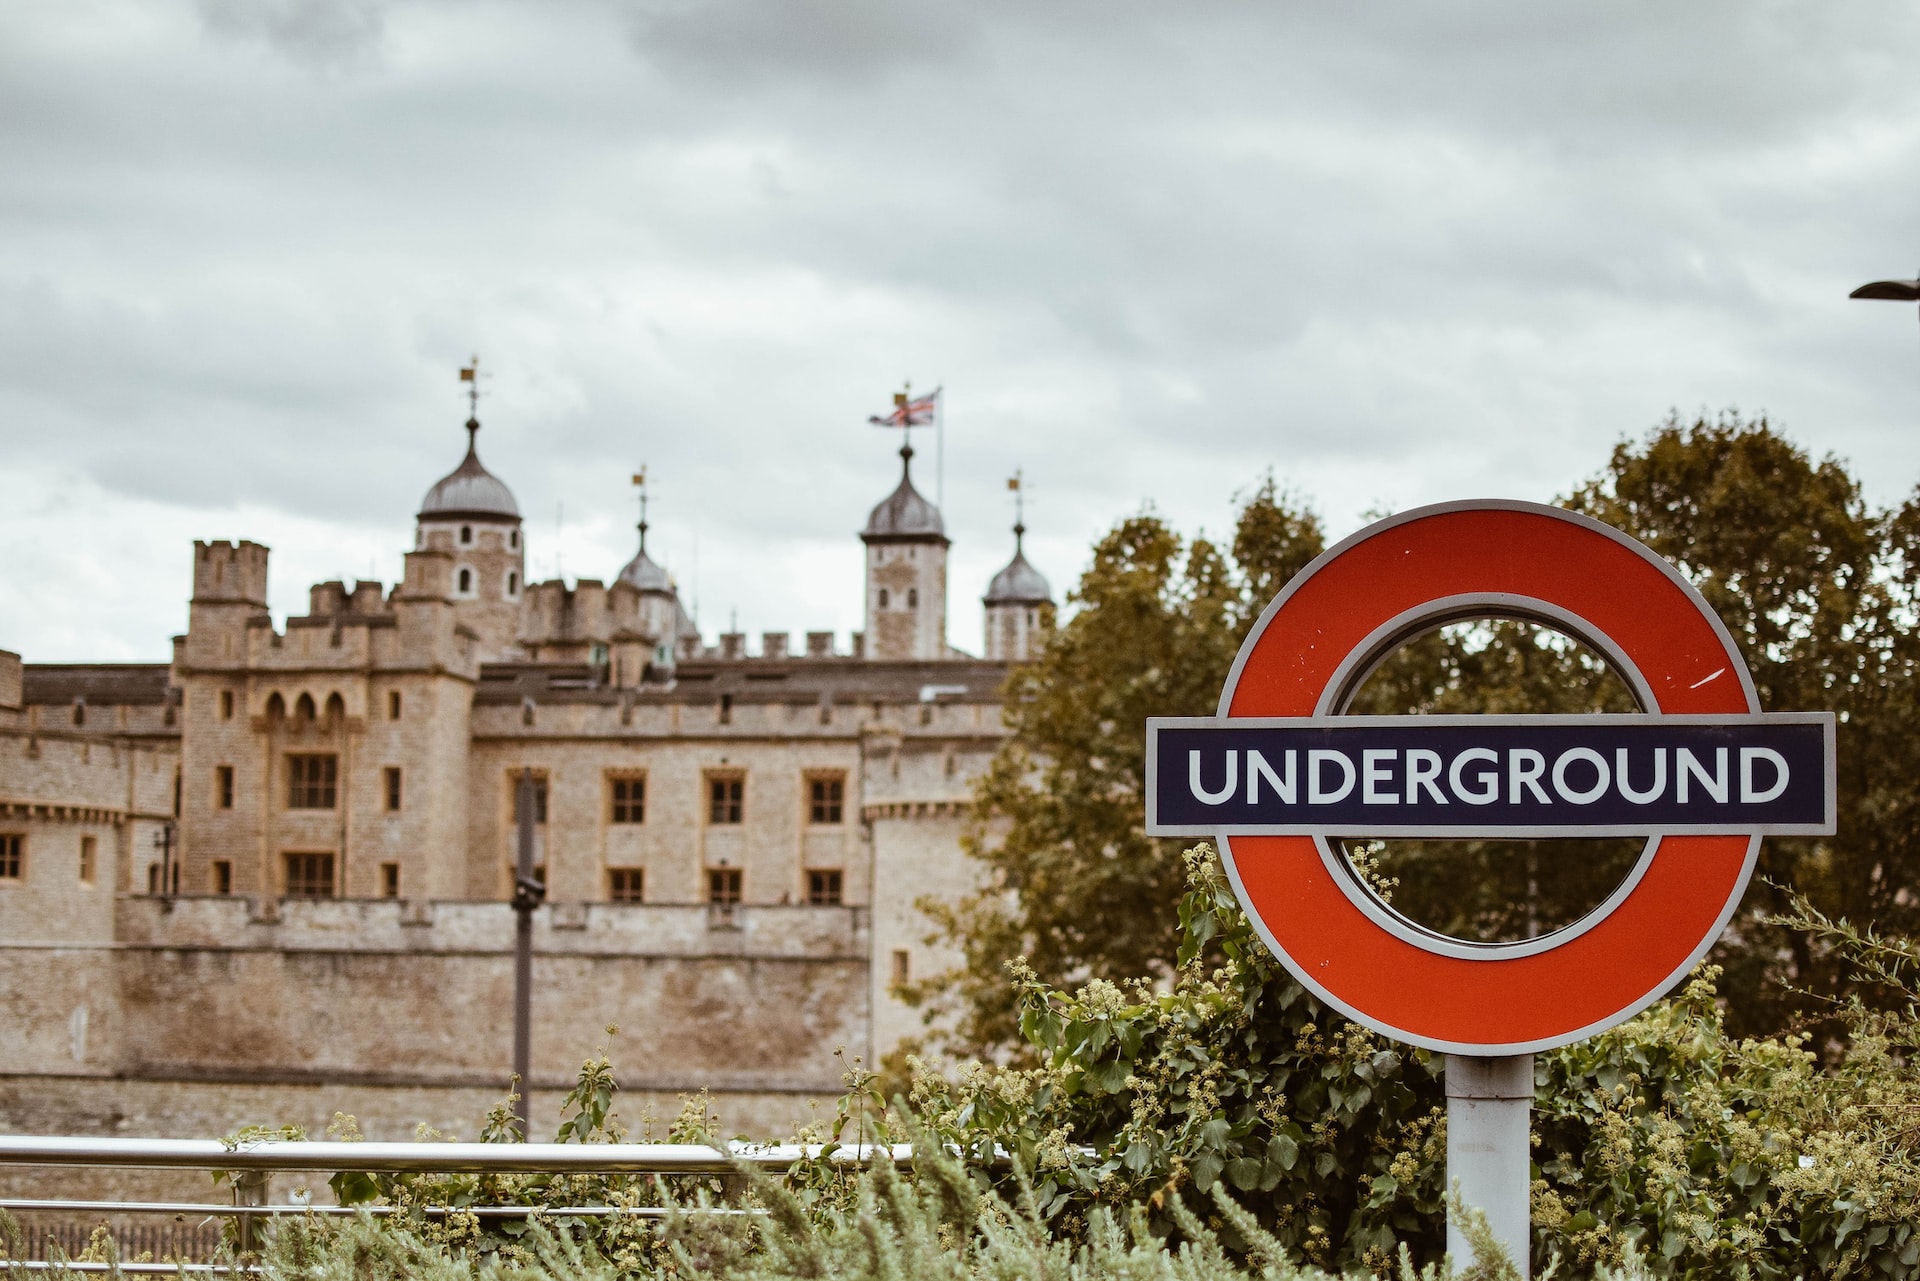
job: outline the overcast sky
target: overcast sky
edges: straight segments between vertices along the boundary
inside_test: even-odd
[[[476,351],[487,369],[480,452],[522,505],[533,576],[612,577],[633,550],[631,471],[646,463],[655,490],[653,547],[698,604],[705,632],[859,627],[861,523],[898,478],[897,435],[864,425],[904,380],[947,389],[943,499],[952,548],[951,639],[978,646],[980,592],[1011,551],[1009,473],[1029,478],[1029,554],[1062,594],[1100,531],[1148,502],[1184,530],[1228,528],[1235,496],[1271,468],[1344,535],[1369,511],[1489,494],[1549,500],[1599,469],[1616,440],[1641,435],[1672,409],[1764,411],[1807,449],[1848,459],[1876,503],[1900,502],[1920,479],[1920,345],[1912,307],[1847,300],[1854,285],[1920,267],[1920,10],[1911,4],[1301,5],[715,0],[66,0],[0,6],[0,641],[33,661],[162,660],[185,622],[192,538],[252,538],[272,546],[272,607],[298,614],[315,579],[396,578],[421,495],[463,452],[458,367]],[[936,442],[925,434],[914,475],[934,494]]]

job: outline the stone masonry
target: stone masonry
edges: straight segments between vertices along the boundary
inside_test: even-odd
[[[1046,583],[1018,553],[986,594],[991,661],[963,655],[945,643],[947,546],[939,511],[912,487],[910,457],[865,529],[867,627],[842,651],[829,633],[704,642],[646,545],[612,581],[525,583],[525,535],[510,490],[482,466],[471,441],[465,460],[424,499],[401,583],[316,584],[306,613],[276,628],[266,607],[269,549],[249,541],[195,543],[187,624],[168,665],[28,665],[0,651],[0,1130],[217,1136],[245,1124],[296,1121],[317,1132],[335,1109],[359,1115],[370,1137],[409,1138],[416,1122],[470,1137],[506,1084],[511,1026],[511,893],[518,779],[535,779],[536,860],[549,894],[536,919],[532,1097],[536,1132],[551,1128],[559,1092],[618,1023],[612,1048],[629,1124],[671,1120],[682,1094],[709,1089],[724,1129],[785,1134],[839,1092],[845,1054],[871,1064],[922,1026],[895,988],[948,965],[916,903],[964,893],[974,882],[959,846],[972,782],[1003,737],[998,694],[1009,670],[1043,643],[1053,612]]]

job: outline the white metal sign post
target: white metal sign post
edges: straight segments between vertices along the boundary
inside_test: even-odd
[[[1426,507],[1373,524],[1316,560],[1269,605],[1241,647],[1213,718],[1154,718],[1148,724],[1148,832],[1215,838],[1236,892],[1262,939],[1301,983],[1344,1016],[1392,1038],[1447,1053],[1448,1173],[1526,1275],[1528,1268],[1532,1055],[1614,1027],[1660,998],[1704,955],[1740,902],[1763,836],[1834,832],[1834,719],[1830,713],[1761,714],[1749,673],[1725,626],[1674,568],[1620,531],[1554,507],[1491,500]],[[1402,916],[1371,891],[1336,845],[1340,836],[1453,838],[1602,836],[1643,835],[1647,843],[1626,880],[1584,919],[1536,939],[1492,944],[1448,937]],[[1400,645],[1447,623],[1491,617],[1531,620],[1571,636],[1605,657],[1633,693],[1642,711],[1629,716],[1344,716],[1364,679]],[[1449,1251],[1464,1262],[1466,1241],[1450,1226]]]

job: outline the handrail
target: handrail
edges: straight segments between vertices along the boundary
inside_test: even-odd
[[[295,1202],[249,1205],[93,1200],[0,1198],[0,1210],[52,1213],[157,1214],[231,1219],[255,1216],[388,1217],[404,1213],[428,1218],[452,1215],[516,1219],[536,1214],[545,1218],[582,1217],[672,1217],[672,1207],[609,1205],[565,1206],[514,1204],[482,1204],[459,1206],[424,1204],[405,1207],[375,1204],[338,1205]],[[702,1214],[745,1214],[761,1212],[707,1207]]]
[[[570,1172],[689,1174],[732,1174],[743,1164],[767,1170],[783,1170],[826,1153],[824,1145],[765,1145],[730,1142],[724,1148],[698,1144],[626,1144],[350,1142],[290,1140],[247,1141],[232,1145],[216,1140],[0,1135],[0,1165],[103,1166],[250,1171],[350,1170],[376,1172]],[[881,1159],[904,1165],[912,1160],[912,1145],[849,1144],[836,1148],[825,1158],[835,1163],[866,1165]]]

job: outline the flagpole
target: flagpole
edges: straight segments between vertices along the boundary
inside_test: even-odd
[[[936,452],[936,506],[944,509],[944,379],[936,388],[935,399]]]

